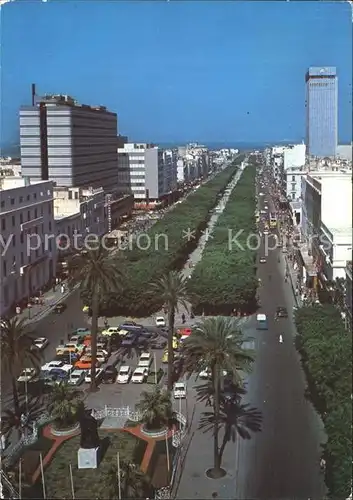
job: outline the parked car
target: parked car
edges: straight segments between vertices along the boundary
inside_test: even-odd
[[[84,379],[85,383],[91,383],[91,370],[87,370],[85,373],[85,375]],[[99,368],[97,369],[96,370],[96,382],[98,382],[101,380],[103,372],[103,369]]]
[[[112,365],[108,365],[104,370],[102,374],[102,382],[105,383],[115,383],[118,373],[117,369]]]
[[[104,329],[101,333],[101,335],[106,336],[111,336],[111,335],[119,333],[120,327],[110,327],[106,329]]]
[[[174,384],[173,393],[175,399],[182,399],[186,398],[186,384],[183,382],[178,382]]]
[[[152,340],[149,345],[151,349],[163,349],[166,347],[167,341],[167,340],[158,338],[160,339],[158,339]]]
[[[34,338],[33,344],[31,347],[32,351],[33,349],[37,349],[41,351],[45,349],[48,345],[49,344],[49,340],[47,338],[43,337],[39,337],[35,339]]]
[[[49,372],[53,370],[54,369],[60,369],[68,373],[72,370],[72,366],[71,364],[67,364],[60,360],[54,360],[47,363],[41,367],[41,371],[45,372]]]
[[[133,347],[136,343],[138,338],[138,334],[133,332],[130,332],[126,334],[121,343],[121,347]]]
[[[143,325],[135,323],[136,322],[130,321],[126,321],[118,326],[120,330],[125,330],[130,331],[139,330],[143,329]]]
[[[138,366],[141,367],[149,368],[151,366],[152,362],[152,357],[151,353],[147,352],[143,353],[142,353],[139,359]]]
[[[25,368],[17,379],[18,382],[28,382],[34,378],[36,374],[36,370],[33,368]]]
[[[68,380],[68,384],[77,386],[84,382],[85,376],[85,371],[83,370],[74,370],[69,376]]]
[[[260,263],[266,263],[266,258],[265,257],[261,257],[259,260]]]
[[[164,317],[162,316],[157,316],[155,320],[155,325],[158,327],[166,327],[166,322]]]
[[[131,367],[127,366],[121,366],[117,378],[117,383],[124,384],[128,383],[130,380],[132,373]]]
[[[91,360],[91,356],[83,356],[82,358],[78,360],[75,364],[75,368],[80,369],[90,370],[91,368],[92,361]],[[97,359],[96,366],[98,368],[100,367],[100,363]]]
[[[135,370],[132,375],[131,382],[134,383],[144,383],[148,375],[148,369],[145,367],[138,366]]]

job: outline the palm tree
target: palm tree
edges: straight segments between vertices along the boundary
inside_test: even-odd
[[[91,326],[91,354],[92,358],[91,369],[91,378],[90,391],[97,391],[96,374],[96,366],[98,323],[100,305],[109,294],[119,291],[122,287],[123,275],[121,264],[115,254],[114,258],[100,242],[95,249],[88,250],[84,250],[79,254],[74,255],[69,262],[69,285],[72,286],[79,283],[81,292],[86,295],[91,296],[91,307],[92,311]]]
[[[173,416],[173,410],[169,392],[163,390],[155,385],[152,391],[142,391],[140,401],[136,406],[137,411],[138,411],[142,414],[141,421],[149,430],[159,430],[169,424]]]
[[[67,428],[73,426],[80,418],[83,413],[84,408],[84,404],[82,400],[82,392],[74,389],[66,383],[62,383],[53,387],[53,391],[49,394],[48,408],[58,428]]]
[[[19,436],[20,436],[25,428],[30,428],[29,424],[40,417],[43,413],[44,408],[42,402],[42,398],[31,399],[29,402],[20,402],[17,410],[13,411],[9,409],[3,411],[3,413],[1,416],[1,432],[6,435],[10,434],[13,429],[17,429]],[[26,417],[25,423],[22,423],[21,418],[24,414]]]
[[[28,332],[25,320],[15,316],[14,318],[1,320],[1,346],[2,368],[3,372],[9,374],[11,380],[14,408],[14,414],[19,415],[19,401],[17,377],[24,366],[30,367],[31,366],[37,367],[40,363],[40,355],[38,350],[34,348],[34,338]]]
[[[182,274],[176,271],[170,271],[169,273],[163,276],[155,282],[151,284],[149,293],[154,293],[157,297],[161,297],[163,303],[167,309],[168,317],[168,380],[167,385],[170,392],[173,388],[173,365],[174,361],[173,344],[173,339],[175,323],[175,314],[179,312],[179,307],[182,306],[188,311],[187,294],[187,280]]]
[[[237,436],[247,440],[251,438],[251,432],[257,432],[261,431],[262,416],[261,412],[247,404],[241,404],[241,397],[228,400],[221,399],[218,426],[224,428],[224,434],[222,444],[218,451],[220,467],[221,466],[223,455],[226,445],[230,441],[235,442]],[[215,428],[215,416],[214,412],[204,412],[200,420],[199,428],[205,432],[208,432]]]
[[[233,318],[219,317],[205,319],[194,327],[192,333],[184,342],[182,354],[184,358],[184,370],[189,376],[193,373],[197,374],[204,369],[210,369],[213,386],[214,395],[213,399],[214,427],[214,464],[213,473],[214,477],[221,477],[223,473],[220,466],[218,436],[219,430],[221,389],[223,378],[223,372],[226,372],[228,377],[235,383],[241,386],[242,382],[240,371],[249,371],[253,360],[253,352],[242,347],[244,340],[242,334],[237,327],[237,321]]]
[[[148,478],[135,464],[120,460],[118,468],[118,463],[112,462],[106,474],[105,482],[107,483],[110,491],[109,499],[116,499],[120,498],[133,499],[144,499],[152,496],[153,489]],[[120,492],[119,489],[119,478],[120,480]]]

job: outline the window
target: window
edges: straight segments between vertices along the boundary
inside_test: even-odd
[[[23,196],[20,196],[19,201],[21,204],[23,201]]]
[[[2,231],[5,231],[6,229],[6,223],[5,218],[2,218],[1,221],[1,227]]]
[[[294,192],[292,192],[292,200],[295,200],[296,198],[296,193]]]
[[[14,227],[16,222],[15,217],[16,216],[12,216],[12,226]]]
[[[52,206],[49,202],[49,208],[48,206],[49,211],[48,209],[50,215],[52,212]]]
[[[22,232],[20,236],[20,241],[22,245],[24,242],[24,233]]]
[[[27,199],[28,202],[30,199],[30,195],[28,194],[26,199]]]
[[[37,198],[37,193],[33,193],[34,200],[35,199]]]
[[[79,194],[77,191],[73,194],[75,194],[75,199],[78,200],[79,198]]]
[[[68,194],[68,199],[71,200],[73,199],[73,195],[72,191],[69,191]]]
[[[15,234],[11,235],[13,236],[12,239],[12,246],[15,247],[16,243],[16,235]]]
[[[23,214],[21,211],[20,216],[20,224],[24,223],[23,222]]]
[[[34,212],[34,218],[37,219],[38,215],[37,207]]]
[[[3,199],[1,202],[1,208],[4,208],[5,206],[5,202]]]
[[[44,193],[43,195],[43,192],[40,192],[40,196],[43,197]]]
[[[292,190],[293,192],[296,188],[296,184],[294,183],[292,183]]]
[[[30,221],[31,219],[31,215],[29,210],[27,213],[27,221]]]
[[[13,204],[14,206],[15,201],[14,197],[13,199],[12,197],[10,202],[12,206]]]
[[[6,277],[7,275],[7,267],[6,260],[3,260],[3,276]]]
[[[293,175],[292,177],[292,181],[295,181],[295,176]]]

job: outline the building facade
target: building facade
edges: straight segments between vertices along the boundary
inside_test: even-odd
[[[69,96],[57,95],[50,95],[36,99],[33,106],[21,106],[20,111],[20,135],[22,174],[34,180],[51,180],[59,186],[72,187],[102,187],[109,191],[117,188],[117,115],[100,106],[96,107],[80,104]]]
[[[56,254],[55,226],[53,208],[53,183],[48,181],[42,181],[32,184],[26,179],[19,177],[6,177],[1,180],[0,198],[1,202],[1,234],[5,245],[2,250],[1,261],[1,276],[0,314],[5,315],[24,300],[32,296],[53,280],[55,273],[57,252]]]
[[[127,170],[127,164],[129,167],[129,180],[126,181],[125,186],[130,183],[132,193],[136,202],[145,201],[147,204],[156,202],[160,200],[170,192],[176,190],[177,184],[177,165],[175,152],[165,151],[153,145],[144,143],[126,143],[123,148],[118,148],[118,166],[124,165],[124,169]]]
[[[74,227],[68,226],[69,235],[67,234],[68,238],[72,237],[74,231],[85,236],[88,234],[94,234],[100,237],[108,231],[107,219],[105,211],[105,194],[102,188],[76,188],[54,187],[54,218],[57,220],[76,214],[80,214],[81,223],[79,227]]]
[[[311,67],[306,74],[306,143],[309,156],[324,157],[332,157],[336,156],[338,133],[338,81],[335,67]]]

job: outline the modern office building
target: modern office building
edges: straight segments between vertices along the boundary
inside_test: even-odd
[[[126,172],[129,167],[129,175],[126,175],[126,181],[124,185],[126,189],[130,189],[134,197],[135,203],[144,203],[147,205],[152,205],[160,201],[170,193],[176,190],[177,186],[177,173],[176,156],[169,151],[165,151],[153,145],[144,143],[126,143],[123,148],[118,148],[118,160],[119,170]],[[122,175],[120,178],[122,183]]]
[[[109,192],[114,191],[117,187],[117,115],[102,106],[91,106],[80,104],[70,96],[62,95],[46,95],[42,97],[35,96],[35,90],[32,90],[32,105],[20,107],[20,135],[22,175],[34,180],[51,180],[59,186],[74,187],[102,187]]]
[[[336,155],[338,136],[338,81],[335,67],[310,67],[305,77],[306,85],[306,139],[307,151],[310,156],[321,157],[333,157]]]
[[[19,177],[2,177],[0,181],[0,193],[1,207],[0,211],[1,225],[1,234],[6,246],[2,249],[0,279],[1,290],[0,297],[0,315],[6,315],[15,305],[32,296],[52,280],[55,275],[56,261],[56,254],[55,227],[53,209],[53,183],[49,181],[40,181],[32,185],[27,179]]]

